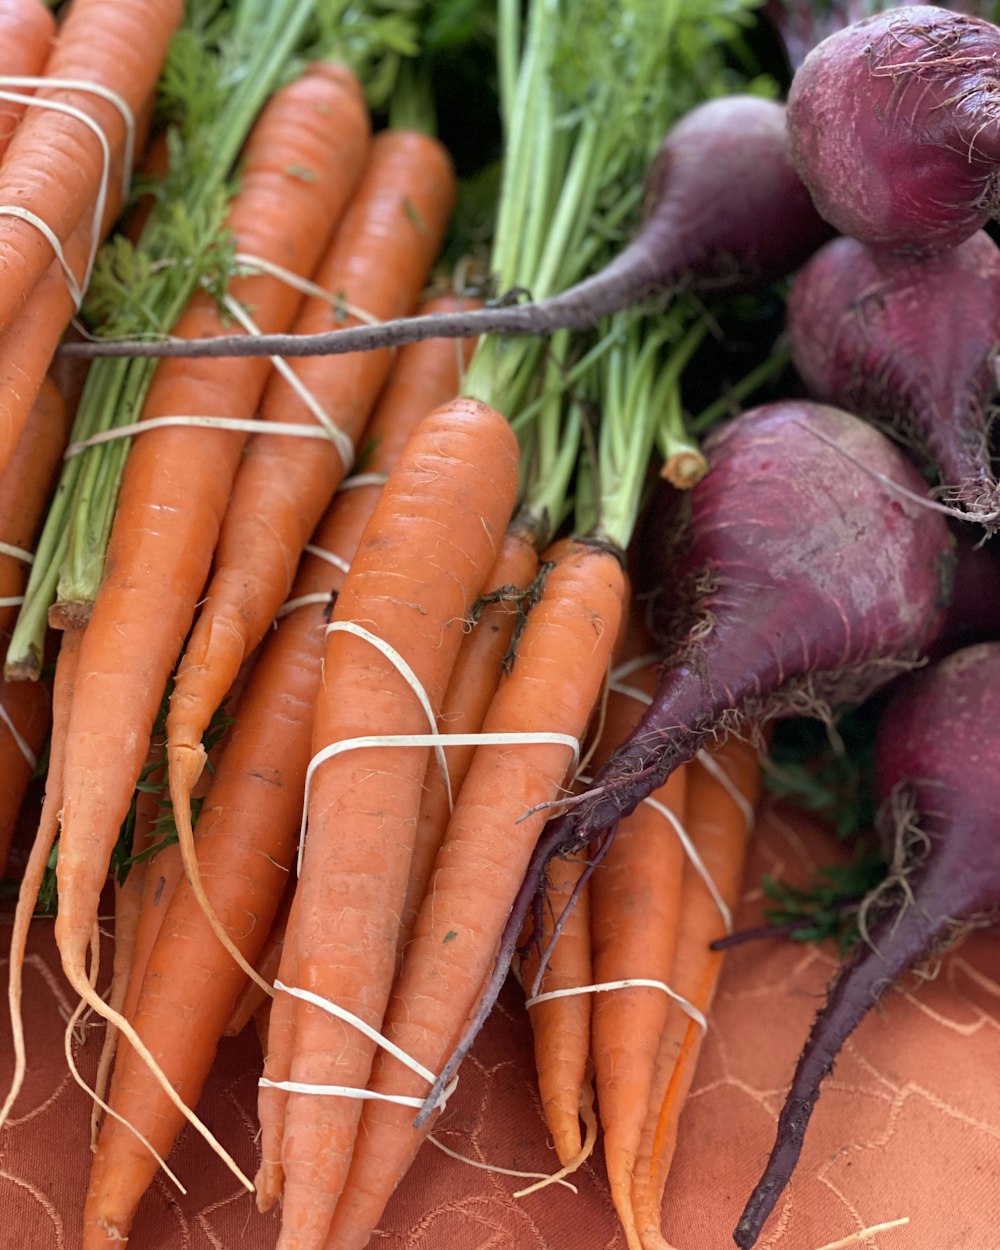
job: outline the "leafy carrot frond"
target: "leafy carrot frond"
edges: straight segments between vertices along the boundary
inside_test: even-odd
[[[765,895],[773,905],[765,911],[768,924],[784,931],[792,940],[818,943],[834,938],[842,954],[852,947],[859,937],[857,922],[858,908],[863,898],[885,878],[886,862],[876,851],[868,850],[850,865],[829,865],[819,869],[809,886],[797,888],[768,876],[763,877],[762,886]]]

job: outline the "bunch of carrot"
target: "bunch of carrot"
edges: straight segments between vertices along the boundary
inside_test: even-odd
[[[25,0],[15,7],[37,24],[35,59],[10,60],[9,75],[52,77],[39,94],[74,110],[13,107],[0,187],[27,184],[27,149],[94,139],[54,210],[22,205],[23,254],[0,298],[0,401],[11,460],[0,459],[0,611],[25,601],[6,656],[11,677],[37,677],[54,656],[51,697],[41,683],[6,683],[1,707],[21,795],[52,720],[44,798],[17,905],[9,980],[17,1069],[0,1121],[10,1114],[28,1059],[17,1018],[27,926],[55,846],[62,969],[82,1004],[109,1022],[95,1098],[93,1171],[86,1203],[86,1250],[124,1242],[143,1192],[189,1120],[264,1208],[282,1201],[281,1248],[362,1247],[445,1100],[421,1106],[454,1063],[489,982],[495,951],[552,804],[574,784],[589,731],[605,754],[639,709],[633,691],[611,692],[600,732],[592,726],[628,613],[627,553],[653,445],[695,453],[680,431],[654,419],[702,332],[682,308],[649,336],[624,316],[605,326],[600,344],[425,341],[399,350],[319,358],[99,362],[78,395],[43,378],[91,268],[89,303],[111,333],[212,337],[231,332],[312,334],[352,320],[400,318],[416,307],[444,238],[456,191],[445,148],[421,130],[391,125],[374,135],[361,81],[319,36],[309,0],[238,0],[230,28],[209,23],[209,6],[130,0],[76,0],[46,60],[55,27]],[[659,1196],[719,961],[706,950],[735,894],[757,781],[751,756],[734,744],[716,762],[690,770],[589,859],[556,864],[521,973],[534,989],[541,1090],[562,1164],[583,1156],[579,1117],[592,1064],[614,1197],[632,1245],[656,1246]],[[536,233],[548,210],[534,202],[521,230],[539,140],[530,104],[555,124],[566,102],[544,93],[580,18],[554,5],[501,3],[503,116],[514,151],[499,215],[494,262],[502,286],[565,286],[636,197],[608,203],[606,116],[589,112],[560,156],[599,227],[582,237],[570,190],[561,193],[548,241]],[[192,1113],[222,1035],[254,1016],[265,1042],[260,1172],[246,1177]],[[93,249],[120,206],[121,174],[149,128],[155,75],[182,16],[161,91],[183,94],[182,58],[201,55],[212,100],[190,101],[186,123],[150,148],[149,169],[168,163],[158,195],[94,264]],[[97,912],[110,868],[115,872],[115,954],[108,992],[98,991]],[[579,463],[591,404],[605,412],[596,460]],[[612,171],[643,167],[657,136],[643,131]],[[146,47],[145,78],[106,34],[114,13],[128,50]],[[651,844],[655,863],[640,901],[628,885]],[[155,12],[156,39],[131,37],[123,20]],[[666,810],[690,834],[687,860],[664,824]],[[68,439],[72,442],[41,537],[36,533]],[[623,1032],[641,1039],[626,1068],[617,1050]],[[551,1039],[573,1036],[575,1050],[555,1055]],[[96,28],[106,64],[84,48]],[[646,91],[662,67],[645,55]],[[0,850],[14,815],[0,812]],[[160,836],[167,814],[177,841]]]

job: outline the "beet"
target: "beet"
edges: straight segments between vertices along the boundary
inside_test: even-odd
[[[150,343],[89,343],[64,349],[72,355],[203,356],[336,354],[392,346],[432,337],[468,337],[488,332],[508,334],[547,334],[561,327],[588,328],[606,314],[683,284],[697,290],[742,290],[762,286],[792,271],[832,233],[819,216],[789,160],[783,105],[754,96],[733,95],[698,105],[672,127],[648,171],[644,220],[633,240],[603,270],[561,293],[539,302],[488,308],[477,312],[423,316],[310,336],[245,336]]]
[[[575,836],[588,837],[616,823],[711,738],[742,721],[860,701],[927,652],[943,617],[951,542],[943,516],[883,486],[873,474],[880,472],[908,491],[923,493],[919,474],[875,427],[834,408],[805,401],[763,405],[718,430],[705,444],[710,470],[689,495],[688,537],[671,579],[681,595],[677,611],[653,623],[669,653],[656,697],[629,741],[619,748],[572,812]]]
[[[788,99],[788,124],[793,160],[820,213],[842,233],[876,245],[929,253],[962,242],[985,224],[1000,205],[1000,30],[989,22],[928,5],[898,8],[863,20],[823,40],[809,53],[793,80]]]
[[[910,492],[921,491],[920,477],[899,451],[878,429],[838,409],[807,402],[784,402],[759,407],[716,431],[705,443],[709,472],[683,497],[690,511],[671,583],[680,590],[675,629],[662,639],[670,649],[655,698],[629,739],[619,747],[582,795],[565,803],[566,812],[546,825],[502,938],[495,971],[460,1046],[442,1072],[424,1107],[430,1108],[466,1052],[496,998],[550,858],[591,841],[603,842],[627,814],[711,739],[748,722],[862,700],[922,657],[941,623],[951,539],[941,514],[893,490],[857,464],[861,463]]]
[[[789,301],[788,326],[793,362],[812,396],[889,425],[941,479],[946,495],[968,518],[992,531],[1000,522],[1000,492],[990,459],[987,408],[996,387],[995,361],[1000,321],[1000,248],[981,230],[959,245],[941,254],[919,259],[876,249],[850,238],[838,238],[822,247],[796,276]]]
[[[751,1248],[794,1169],[821,1084],[843,1044],[868,1011],[909,967],[946,945],[966,928],[1000,919],[1000,837],[997,830],[996,796],[1000,780],[1000,741],[992,742],[989,735],[1000,722],[1000,643],[984,643],[955,652],[931,668],[905,678],[880,722],[876,747],[876,787],[883,804],[883,835],[892,847],[890,880],[870,902],[864,937],[834,981],[800,1057],[779,1122],[771,1157],[733,1235],[741,1250]]]

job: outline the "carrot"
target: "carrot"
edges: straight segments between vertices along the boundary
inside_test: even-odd
[[[278,974],[289,914],[294,893],[294,879],[290,879],[266,940],[257,957],[254,966],[260,980],[272,986]],[[264,1004],[270,1006],[271,998],[258,981],[248,978],[235,1003],[222,1035],[226,1037],[234,1037],[240,1035]]]
[[[56,34],[56,24],[53,12],[39,0],[0,0],[0,78],[37,77],[42,73]],[[0,105],[0,161],[28,104],[12,101],[2,101]]]
[[[356,552],[381,491],[380,479],[392,469],[420,420],[457,391],[460,370],[472,345],[464,345],[464,357],[457,356],[454,343],[430,339],[421,351],[415,346],[400,351],[367,431],[362,457],[368,476],[336,495],[310,546],[315,552],[328,553],[330,560],[311,553],[305,557],[292,592],[291,603],[322,590],[336,593]],[[303,664],[306,656],[316,679],[306,695],[310,709],[315,700],[324,641],[319,625],[321,612],[300,608],[281,621],[267,654],[287,643],[288,663]],[[285,1096],[281,1089],[261,1088],[258,1107],[262,1130],[262,1163],[258,1183],[258,1201],[265,1210],[280,1193],[280,1132]],[[290,1055],[290,1046],[279,1045],[267,1055],[266,1075],[275,1080],[287,1079],[287,1070],[275,1066]],[[291,1023],[294,1003],[282,995],[271,1017],[276,1036]],[[275,688],[286,688],[291,679],[275,672]],[[432,304],[444,308],[457,302],[447,297]],[[289,729],[282,738],[283,749],[293,746]],[[301,803],[292,820],[297,830]],[[306,728],[306,740],[311,732],[311,717]],[[308,755],[308,741],[301,748]]]
[[[137,437],[126,467],[108,555],[107,570],[81,647],[79,695],[74,701],[67,735],[61,839],[57,876],[60,901],[55,933],[67,978],[100,1015],[109,1015],[89,986],[84,972],[87,946],[112,848],[147,751],[157,707],[204,583],[221,518],[245,438],[234,432],[169,426]],[[310,271],[319,256],[338,198],[340,140],[330,122],[330,109],[344,96],[343,74],[319,66],[277,94],[263,112],[249,140],[241,188],[229,213],[229,227],[238,248],[300,273]],[[266,360],[247,370],[158,369],[142,417],[191,412],[242,417],[252,415],[269,366]],[[260,325],[288,324],[299,298],[287,283],[266,275],[233,279],[229,296],[253,310]],[[207,293],[194,296],[176,329],[177,334],[222,330],[225,318]],[[137,1035],[123,1028],[133,1046]]]
[[[89,920],[105,876],[111,849],[147,751],[154,716],[204,582],[228,492],[246,438],[240,433],[167,426],[137,437],[126,467],[103,582],[81,652],[81,686],[88,696],[73,705],[67,748],[57,940],[68,967],[81,968]],[[338,201],[336,142],[329,137],[329,107],[342,97],[343,79],[318,67],[279,93],[262,114],[248,147],[241,188],[227,222],[239,249],[303,272],[312,268],[331,222],[329,208]],[[265,360],[252,369],[158,369],[142,418],[188,412],[247,417],[254,409],[269,365]],[[252,307],[259,324],[288,322],[299,298],[286,283],[266,275],[233,279],[228,294],[242,305]],[[225,317],[209,294],[197,294],[174,331],[183,335],[202,329],[221,331]],[[313,170],[316,178],[302,178],[302,168]]]
[[[33,405],[31,422],[18,440],[14,454],[6,469],[0,473],[0,556],[0,638],[6,633],[16,614],[17,603],[24,589],[37,531],[56,476],[69,433],[71,414],[54,382],[47,378],[42,384]]]
[[[531,943],[521,963],[521,977],[526,991],[533,1034],[536,1072],[543,1113],[562,1168],[575,1169],[587,1156],[594,1145],[592,1138],[585,1143],[580,1130],[581,1106],[592,1103],[593,1095],[589,1076],[591,995],[584,993],[534,1002],[534,996],[587,986],[593,983],[588,877],[589,857],[586,852],[555,858],[548,869],[545,892],[535,924],[527,926],[525,941]],[[533,989],[543,953],[547,960],[537,990]]]
[[[463,640],[439,716],[442,733],[467,734],[478,732],[507,662],[516,626],[525,610],[530,589],[538,573],[538,556],[530,536],[524,529],[514,524],[508,529],[480,601],[482,605],[474,626]],[[400,949],[406,945],[423,898],[450,813],[448,789],[435,760],[427,768],[401,924]],[[451,793],[459,794],[474,753],[474,744],[445,747]]]
[[[379,1027],[394,973],[399,926],[429,746],[367,744],[337,752],[338,744],[361,738],[425,734],[433,728],[461,640],[463,623],[487,578],[512,509],[518,484],[517,444],[508,422],[498,413],[475,400],[456,399],[428,416],[418,427],[389,479],[335,605],[324,658],[324,686],[317,704],[312,747],[323,762],[314,772],[308,804],[308,828],[292,920],[298,986],[345,1008],[373,1028]],[[359,1098],[328,1098],[293,1088],[287,1099],[281,1162],[284,1174],[282,1250],[322,1245],[348,1166],[361,1109]],[[298,1003],[290,1081],[364,1089],[375,1044],[342,1020]],[[282,960],[281,981],[290,983]]]
[[[135,115],[155,85],[170,39],[182,19],[182,0],[76,0],[62,25],[45,73],[54,80],[89,80],[117,93]],[[65,242],[82,219],[90,217],[98,203],[102,180],[120,178],[120,170],[105,170],[103,152],[95,134],[77,118],[52,109],[28,109],[11,141],[0,171],[0,206],[14,205],[39,217],[61,242]],[[6,277],[0,292],[0,331],[7,329],[56,254],[50,241],[36,225],[19,217],[10,216],[0,237],[0,265]],[[118,107],[100,95],[65,87],[46,91],[48,97],[73,105],[92,118],[107,139],[111,152],[121,154],[126,140],[126,123]]]
[[[3,875],[23,800],[48,733],[51,719],[51,691],[49,682],[29,683],[0,681],[0,831],[0,876]]]
[[[130,866],[124,881],[116,876],[114,883],[114,941],[112,975],[107,997],[108,1005],[112,1010],[129,1018],[130,1012],[126,1010],[129,986],[141,978],[142,968],[134,977],[136,940],[141,916],[146,874],[149,866],[147,858],[139,858]],[[134,857],[140,856],[154,844],[156,819],[159,813],[158,795],[143,788],[136,795],[131,852]],[[92,1113],[92,1149],[96,1149],[97,1137],[103,1113],[101,1103],[105,1098],[117,1047],[118,1031],[114,1024],[109,1024],[105,1032],[94,1087],[97,1098]]]
[[[15,1061],[11,1087],[0,1111],[0,1127],[5,1122],[22,1086],[26,1070],[26,1060],[21,1012],[21,998],[28,929],[58,830],[59,812],[63,802],[62,768],[69,712],[72,702],[77,672],[81,635],[79,630],[69,630],[62,633],[53,684],[51,745],[42,810],[34,841],[22,877],[12,929],[9,968],[8,996]]]
[[[600,984],[640,978],[671,985],[671,970],[681,908],[680,893],[683,853],[677,838],[661,813],[645,804],[619,827],[607,856],[592,885],[595,954],[594,981]],[[653,1065],[670,1004],[665,992],[651,986],[635,986],[599,994],[594,1004],[592,1026],[595,1073],[609,1187],[631,1250],[640,1245],[631,1208],[631,1181],[653,1075]],[[652,797],[679,818],[683,817],[686,770],[681,768]]]
[[[128,939],[128,963],[125,978],[125,991],[120,1012],[129,1020],[133,1019],[148,959],[174,892],[183,875],[183,864],[176,844],[168,843],[157,851],[147,855],[130,868],[127,880],[136,903],[134,927],[130,919],[126,922],[131,929]],[[166,780],[160,767],[146,776],[146,788],[137,791],[135,798],[135,825],[133,850],[149,849],[157,839],[155,825],[162,813]],[[118,961],[118,912],[116,899],[115,961]]]
[[[261,639],[288,591],[298,557],[349,465],[346,449],[358,440],[391,366],[390,352],[356,354],[332,365],[321,360],[298,362],[296,373],[322,411],[343,434],[344,450],[337,443],[262,434],[255,436],[236,481],[220,535],[212,581],[177,675],[168,722],[170,781],[174,809],[183,821],[190,788],[203,766],[202,735],[242,659]],[[315,278],[319,286],[379,319],[411,310],[439,248],[454,200],[455,184],[448,155],[436,139],[414,132],[389,130],[380,134],[372,145],[370,161],[340,229]],[[277,373],[271,380],[262,402],[261,419],[266,422],[316,420],[300,394]],[[295,324],[302,333],[333,324],[338,316],[329,301],[317,298],[307,301]]]
[[[686,829],[725,905],[731,909],[739,899],[752,812],[760,795],[760,770],[756,747],[732,737],[708,754],[709,763],[721,769],[729,784],[723,784],[700,758],[689,765],[685,821]],[[633,1178],[631,1203],[643,1250],[667,1250],[660,1228],[660,1204],[675,1146],[679,1119],[694,1073],[703,1035],[700,1025],[672,1002],[656,1058],[654,1081]],[[725,933],[724,919],[707,883],[689,860],[683,870],[681,920],[670,987],[707,1017],[721,969],[723,952],[711,952],[708,944]]]
[[[199,865],[210,905],[244,958],[256,962],[272,929],[296,846],[324,642],[322,628],[324,605],[314,599],[340,585],[344,573],[323,554],[350,562],[379,492],[377,486],[359,485],[337,497],[302,563],[289,607],[253,664],[237,709],[237,721],[222,747],[196,828]],[[183,1098],[193,1106],[206,1077],[217,1045],[246,983],[246,975],[214,937],[191,884],[180,881],[148,959],[143,990],[128,1013],[140,1035],[155,1043],[157,1059]],[[415,413],[457,387],[459,363],[453,343],[428,343],[423,349],[402,353],[373,421],[371,466],[376,472],[389,468],[400,449],[400,430],[416,425]],[[155,1170],[155,1160],[123,1126],[109,1119],[103,1129],[91,1177],[86,1236],[100,1246],[104,1224],[123,1232]],[[165,1155],[184,1121],[139,1060],[126,1049],[118,1059],[111,1105]],[[180,1032],[175,1026],[179,1017],[191,1023]]]
[[[76,310],[75,301],[60,262],[53,261],[35,283],[14,320],[0,336],[0,473],[8,462],[27,422],[46,373],[50,369],[58,345]],[[84,217],[65,240],[64,255],[70,270],[81,273],[85,269],[93,246],[94,225]],[[101,227],[102,235],[111,227],[121,205],[121,182],[115,179],[108,188],[106,212]],[[148,107],[137,123],[137,139],[141,139],[148,121]]]
[[[382,1025],[384,1035],[432,1072],[440,1071],[464,1029],[492,965],[496,946],[547,813],[534,809],[557,796],[573,759],[566,743],[558,742],[478,746],[457,802]],[[620,620],[625,585],[620,563],[605,547],[568,540],[556,545],[544,558],[553,562],[539,599],[529,613],[511,673],[500,686],[483,723],[483,733],[559,733],[580,739],[602,687]],[[413,1107],[369,1100],[366,1104],[348,1178],[326,1245],[344,1250],[365,1245],[391,1192],[425,1136],[428,1128],[413,1128]],[[368,1088],[384,1094],[425,1098],[426,1081],[397,1060],[379,1053]]]

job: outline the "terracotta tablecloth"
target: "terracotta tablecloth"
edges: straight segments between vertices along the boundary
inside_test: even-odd
[[[757,1243],[764,1250],[817,1250],[867,1228],[908,1217],[908,1223],[854,1242],[871,1250],[996,1250],[1000,1245],[1000,936],[997,929],[976,933],[943,960],[935,980],[912,980],[861,1026],[828,1081],[808,1134],[798,1175]],[[798,1050],[835,962],[832,951],[771,940],[731,952],[694,1085],[682,1122],[678,1153],[666,1194],[665,1233],[682,1250],[724,1250],[746,1197],[770,1148],[777,1110]],[[0,1246],[30,1250],[74,1250],[78,1242],[89,1155],[88,1100],[68,1078],[62,1054],[63,1024],[71,1004],[56,968],[50,923],[37,923],[26,977],[31,1074],[10,1125],[0,1136]],[[574,1177],[579,1193],[555,1187],[517,1201],[511,1195],[523,1182],[457,1162],[428,1144],[390,1204],[372,1246],[389,1250],[623,1250],[599,1162],[586,1166]],[[554,1163],[533,1090],[528,1027],[512,984],[463,1073],[436,1133],[446,1145],[481,1162],[528,1171],[553,1171]],[[187,1131],[172,1160],[188,1194],[182,1197],[162,1178],[145,1199],[129,1242],[135,1250],[272,1250],[278,1228],[209,1156],[201,1140]],[[225,1045],[199,1112],[250,1175],[255,1170],[255,1086],[261,1055],[252,1031]],[[767,804],[759,823],[740,924],[758,919],[762,871],[800,881],[811,866],[838,854],[823,830],[786,809]],[[73,1043],[81,1070],[92,1077],[101,1035],[92,1027]],[[9,1028],[0,1030],[0,1084],[5,1090],[10,1070]]]

